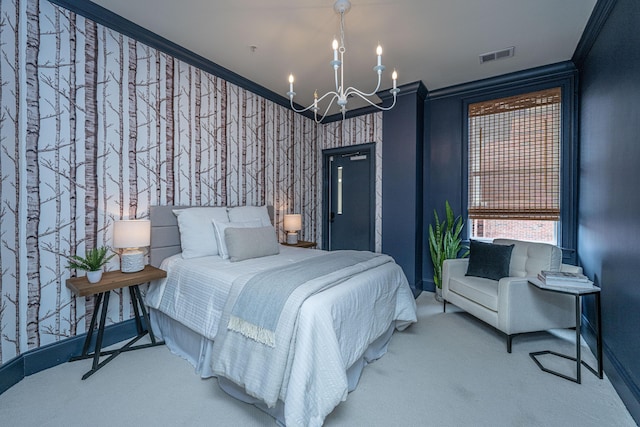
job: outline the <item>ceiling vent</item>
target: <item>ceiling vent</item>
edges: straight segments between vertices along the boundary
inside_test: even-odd
[[[497,51],[490,52],[479,55],[480,64],[491,61],[512,57],[514,56],[515,47],[512,46],[508,48]]]

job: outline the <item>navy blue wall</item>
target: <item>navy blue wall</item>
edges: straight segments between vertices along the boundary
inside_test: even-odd
[[[580,173],[578,247],[578,255],[585,271],[602,289],[602,306],[605,359],[607,371],[619,393],[636,420],[640,420],[640,335],[637,330],[640,323],[640,276],[637,269],[640,264],[640,192],[638,188],[640,175],[640,0],[618,0],[588,53],[580,65]],[[592,308],[586,306],[587,315],[592,318]]]
[[[422,264],[423,255],[422,232],[422,197],[424,118],[424,102],[427,88],[420,82],[402,87],[395,108],[384,112],[383,117],[382,220],[382,251],[392,256],[402,268],[415,295],[419,294],[422,288]],[[384,100],[389,95],[381,95]]]
[[[575,264],[575,236],[576,222],[575,205],[576,173],[575,169],[577,140],[576,135],[575,80],[577,72],[572,62],[568,61],[429,92],[426,102],[425,115],[427,134],[425,141],[423,216],[423,240],[425,245],[422,262],[423,290],[434,290],[432,265],[428,245],[428,224],[433,223],[433,210],[437,210],[439,217],[443,219],[445,212],[445,201],[449,201],[455,215],[467,216],[467,198],[466,119],[465,110],[469,103],[539,90],[551,87],[562,87],[564,112],[563,133],[563,182],[567,187],[563,188],[562,203],[562,244],[565,255],[564,262]],[[467,237],[466,227],[462,236]]]
[[[429,116],[429,131],[428,136],[425,140],[425,148],[423,218],[424,225],[423,232],[423,239],[425,247],[423,253],[423,290],[434,291],[433,272],[428,243],[428,225],[432,223],[434,219],[433,212],[436,208],[440,219],[445,218],[445,201],[448,200],[455,214],[459,215],[462,210],[462,179],[463,175],[462,166],[462,101],[459,95],[443,98],[427,100]]]

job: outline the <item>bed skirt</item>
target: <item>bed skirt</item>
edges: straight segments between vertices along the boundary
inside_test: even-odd
[[[149,307],[151,327],[157,339],[163,339],[171,352],[185,359],[194,366],[196,373],[202,378],[209,378],[214,376],[211,367],[211,363],[213,342],[159,311]],[[347,370],[348,388],[349,393],[355,389],[365,366],[369,363],[381,357],[385,354],[392,335],[394,331],[396,322],[392,321],[387,330],[369,346],[363,355]],[[218,383],[222,390],[239,400],[252,404],[275,418],[279,425],[284,425],[284,403],[280,400],[274,408],[269,408],[261,401],[246,394],[242,388],[234,383],[224,378],[219,378]]]

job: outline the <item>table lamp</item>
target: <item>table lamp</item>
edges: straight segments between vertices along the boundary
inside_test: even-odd
[[[113,241],[113,247],[123,249],[121,256],[121,271],[124,273],[131,273],[143,270],[145,266],[144,261],[144,251],[139,249],[150,245],[150,220],[120,220],[114,222]]]
[[[298,231],[301,230],[301,214],[288,214],[284,216],[284,229],[287,233],[287,244],[298,244]]]

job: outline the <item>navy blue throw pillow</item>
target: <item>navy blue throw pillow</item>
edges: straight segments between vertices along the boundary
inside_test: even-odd
[[[509,276],[509,271],[511,255],[514,245],[501,245],[470,240],[470,254],[468,268],[466,275],[491,279],[496,280]]]

